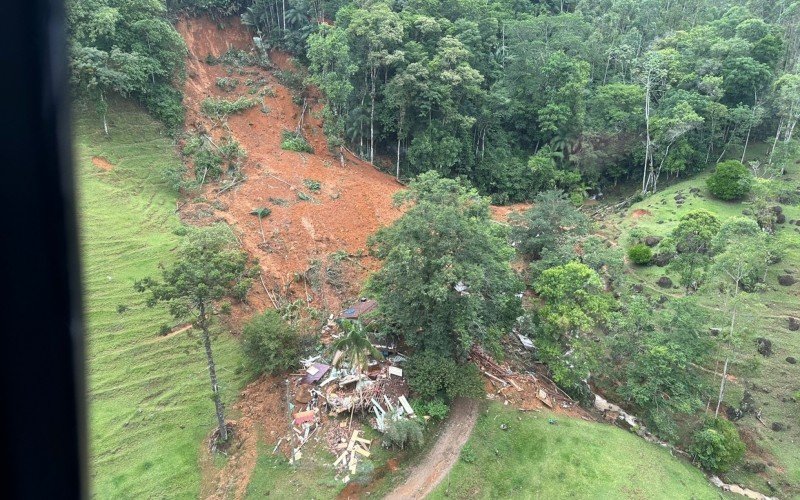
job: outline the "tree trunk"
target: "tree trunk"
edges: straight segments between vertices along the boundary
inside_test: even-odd
[[[727,375],[727,371],[730,358],[726,357],[720,387],[715,413],[715,418],[718,418],[719,410],[724,396],[725,384]]]
[[[642,195],[646,194],[647,190],[647,182],[648,164],[651,154],[652,145],[650,133],[650,88],[651,84],[650,79],[650,75],[647,76],[646,87],[645,117],[646,125],[646,149],[643,169],[642,188]]]
[[[208,329],[205,306],[201,305],[199,323],[203,336],[203,340],[208,366],[214,403],[216,411],[216,415],[218,423],[219,435],[222,442],[227,442],[228,438],[228,434],[224,414],[224,407],[222,403],[218,385],[215,363],[213,356],[210,335]]]
[[[770,153],[768,164],[772,164],[773,157],[775,148],[777,144],[783,125],[783,118],[782,118],[777,129],[776,133]]]
[[[374,122],[375,100],[375,79],[377,75],[377,70],[373,68],[371,76],[371,88],[370,93],[371,101],[370,124],[370,163],[374,165]]]

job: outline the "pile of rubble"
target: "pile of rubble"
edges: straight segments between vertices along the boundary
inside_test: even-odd
[[[329,449],[337,458],[333,466],[346,475],[342,480],[347,483],[355,472],[359,461],[370,456],[371,441],[363,437],[357,427],[352,432],[353,420],[360,417],[379,432],[384,432],[389,421],[404,418],[415,418],[414,411],[407,400],[408,388],[401,366],[406,359],[386,346],[374,346],[388,355],[382,361],[371,360],[365,370],[350,366],[342,359],[342,353],[338,351],[329,359],[319,356],[301,360],[303,371],[297,373],[288,381],[287,394],[292,421],[290,443],[291,451],[290,462],[294,463],[302,457],[302,448],[323,427],[328,426],[324,436]]]
[[[511,404],[523,410],[534,410],[541,404],[551,409],[557,406],[563,409],[571,409],[577,406],[575,402],[554,383],[542,375],[537,375],[531,372],[521,373],[516,372],[506,365],[502,365],[497,362],[479,346],[474,346],[470,352],[469,359],[474,362],[496,390],[486,395],[490,399],[504,398],[504,404]],[[525,346],[525,342],[520,338],[521,343]]]

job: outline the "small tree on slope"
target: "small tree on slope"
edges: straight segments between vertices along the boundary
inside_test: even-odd
[[[227,296],[236,295],[242,296],[251,283],[247,263],[248,257],[236,247],[229,229],[224,224],[201,229],[192,229],[186,240],[179,248],[177,260],[172,264],[162,269],[160,278],[149,277],[136,282],[135,287],[138,292],[150,292],[146,305],[152,307],[161,302],[166,303],[172,316],[181,319],[192,316],[192,327],[200,330],[207,360],[219,431],[219,438],[223,443],[229,440],[213,355],[210,331],[215,313],[215,303]]]

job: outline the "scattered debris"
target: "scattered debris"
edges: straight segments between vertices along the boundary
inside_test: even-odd
[[[534,344],[532,340],[528,337],[524,335],[518,333],[516,334],[525,349],[530,350],[534,350]]]
[[[375,300],[365,298],[361,298],[359,302],[352,306],[346,309],[341,314],[339,318],[355,320],[368,313],[374,310],[378,305]]]

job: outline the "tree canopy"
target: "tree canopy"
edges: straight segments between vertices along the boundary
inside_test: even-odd
[[[458,181],[443,178],[434,171],[421,175],[409,185],[409,189],[398,195],[397,202],[409,205],[406,213],[392,225],[377,232],[371,241],[373,253],[383,261],[382,268],[372,277],[368,287],[379,299],[379,310],[409,344],[421,350],[429,350],[439,354],[463,358],[475,343],[492,346],[518,315],[520,301],[516,296],[523,288],[509,266],[514,250],[507,244],[505,227],[490,220],[488,200]]]

